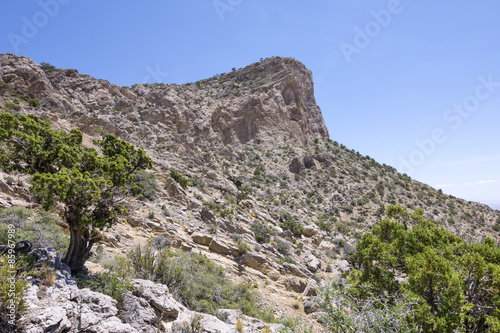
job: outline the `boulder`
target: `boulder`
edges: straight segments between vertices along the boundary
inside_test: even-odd
[[[289,164],[288,169],[289,167],[289,171],[295,174],[300,174],[304,172],[305,168],[305,166],[302,158],[296,157],[294,157]]]
[[[338,259],[332,261],[331,266],[333,271],[341,273],[350,271],[351,267],[348,261],[346,260],[338,260]]]
[[[182,306],[176,301],[173,298],[168,292],[168,287],[165,285],[157,283],[148,280],[136,279],[132,279],[133,287],[133,294],[138,297],[142,298],[149,302],[150,305],[160,312],[163,318],[177,318],[178,315]]]
[[[310,271],[314,273],[315,272],[321,267],[321,263],[317,258],[317,257],[312,254],[308,254],[304,259],[304,262],[306,266]]]
[[[307,278],[311,276],[311,273],[301,268],[294,264],[284,262],[282,268],[280,269],[284,274],[289,273],[296,276],[304,278]]]
[[[49,332],[58,333],[64,332],[71,328],[71,323],[67,316],[67,311],[63,307],[57,306],[44,308],[44,311],[33,318],[32,318],[31,322],[37,325],[29,328],[25,331],[28,333]]]
[[[187,204],[187,194],[185,190],[174,180],[170,178],[169,177],[166,181],[165,185],[167,192],[172,199],[179,202],[183,204]]]
[[[311,237],[319,233],[319,230],[315,225],[311,224],[310,225],[306,225],[303,230],[303,234],[307,237]]]
[[[303,292],[303,295],[306,296],[315,296],[317,295],[316,290],[318,287],[318,286],[317,282],[313,279],[309,279],[309,280],[306,287]]]
[[[239,256],[239,252],[238,248],[231,244],[221,239],[214,238],[210,244],[208,248],[215,252],[221,254],[228,255]]]
[[[203,234],[198,232],[196,232],[192,234],[192,238],[194,242],[205,246],[209,246],[213,239],[214,238],[210,235]]]
[[[204,222],[208,224],[214,224],[215,222],[215,216],[207,207],[203,206],[201,209],[201,217]]]
[[[295,276],[290,276],[292,277],[287,277],[284,281],[285,286],[298,293],[300,293],[304,292],[305,288],[306,288],[307,284],[304,280]]]

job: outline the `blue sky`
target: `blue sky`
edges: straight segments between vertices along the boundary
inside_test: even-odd
[[[181,83],[191,82],[244,66],[263,58],[273,56],[295,57],[313,71],[317,103],[321,108],[332,139],[410,175],[414,178],[462,198],[489,203],[500,209],[500,36],[500,1],[446,0],[327,1],[279,0],[175,0],[128,1],[26,0],[5,2],[0,13],[0,52],[27,56],[39,63],[43,61],[62,68],[76,68],[81,72],[122,85],[147,82]]]

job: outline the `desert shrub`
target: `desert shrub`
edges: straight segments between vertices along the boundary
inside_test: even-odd
[[[185,321],[181,324],[174,324],[172,327],[172,333],[200,333],[204,332],[204,328],[202,322],[203,316],[199,314],[194,314],[190,319],[189,321]]]
[[[289,254],[290,246],[291,245],[287,242],[280,239],[275,239],[275,247],[278,252],[284,255],[285,255]]]
[[[259,243],[265,243],[269,242],[272,234],[272,229],[262,223],[258,221],[256,221],[251,225],[251,229],[254,233],[256,241]]]
[[[236,241],[235,239],[235,243],[238,248],[239,254],[242,255],[243,255],[250,251],[250,246],[245,242],[241,239],[237,239]]]
[[[340,209],[347,213],[352,214],[353,212],[353,206],[351,205],[347,205],[339,207],[342,208]]]
[[[157,191],[157,184],[153,174],[148,172],[144,170],[139,170],[134,173],[131,178],[128,184],[128,188],[129,194],[136,196],[139,199],[143,198],[153,200]]]
[[[331,224],[326,222],[322,220],[319,220],[314,223],[320,228],[320,229],[329,233],[332,232],[332,228]]]
[[[34,216],[33,210],[25,207],[9,207],[0,211],[0,243],[7,244],[7,229],[9,224],[13,224],[15,232],[13,240],[16,242],[23,240],[30,241],[34,247],[50,247],[55,248],[58,253],[65,251],[68,247],[69,243],[69,236],[61,232],[61,227],[56,224],[58,218],[54,215],[47,212],[43,211]]]
[[[300,318],[296,317],[295,318],[291,317],[284,316],[280,319],[279,323],[283,325],[282,327],[278,329],[277,333],[313,333],[312,326],[304,324],[300,321]]]
[[[167,285],[174,298],[192,310],[211,314],[215,314],[219,308],[241,309],[244,314],[269,321],[273,319],[271,310],[261,308],[259,300],[251,285],[243,284],[236,285],[227,279],[224,269],[214,263],[204,255],[193,253],[178,252],[170,249],[156,250],[149,245],[135,247],[128,255],[135,273],[138,277],[149,279]]]
[[[405,296],[400,298],[394,297],[362,299],[356,297],[350,292],[351,286],[347,285],[344,280],[335,280],[317,289],[318,295],[313,302],[322,310],[323,314],[320,322],[332,332],[346,332],[374,333],[397,332],[405,333],[410,332],[419,332],[420,330],[414,323],[413,307],[417,304],[417,298],[412,299]]]
[[[296,262],[293,258],[289,256],[285,256],[283,259],[284,262],[292,264],[296,264]]]
[[[40,102],[36,99],[32,98],[29,98],[27,101],[30,106],[34,107],[38,107],[40,106]]]
[[[285,230],[290,230],[297,237],[301,236],[302,234],[303,229],[303,225],[297,223],[289,213],[282,213],[280,217],[280,227]]]
[[[80,289],[84,288],[88,288],[93,291],[101,293],[110,296],[116,300],[120,301],[124,293],[131,290],[132,286],[131,282],[124,278],[116,272],[105,272],[103,273],[98,273],[89,275],[85,275],[81,272],[77,277],[77,284]]]
[[[156,249],[160,250],[165,248],[169,248],[171,245],[171,240],[163,236],[156,236],[158,237],[154,237],[151,241],[151,245]]]
[[[171,169],[170,175],[172,179],[174,179],[182,188],[186,189],[188,185],[189,181],[189,180],[180,174],[178,173],[173,169]]]

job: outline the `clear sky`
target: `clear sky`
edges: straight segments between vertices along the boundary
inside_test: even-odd
[[[0,52],[27,56],[37,62],[48,62],[60,68],[75,68],[84,73],[122,85],[149,82],[180,83],[191,82],[244,66],[270,56],[295,57],[313,71],[317,103],[321,108],[332,139],[388,165],[392,166],[416,179],[459,197],[488,203],[500,209],[500,21],[500,1],[496,0],[370,0],[321,0],[167,0],[133,1],[24,0],[3,2],[0,14]]]

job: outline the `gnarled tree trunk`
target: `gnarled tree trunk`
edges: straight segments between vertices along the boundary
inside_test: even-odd
[[[90,239],[79,233],[76,227],[72,224],[70,224],[70,242],[67,253],[63,260],[64,263],[68,265],[71,270],[73,274],[80,272],[83,268],[86,261],[90,256],[90,252],[94,243],[100,240],[99,238]]]

